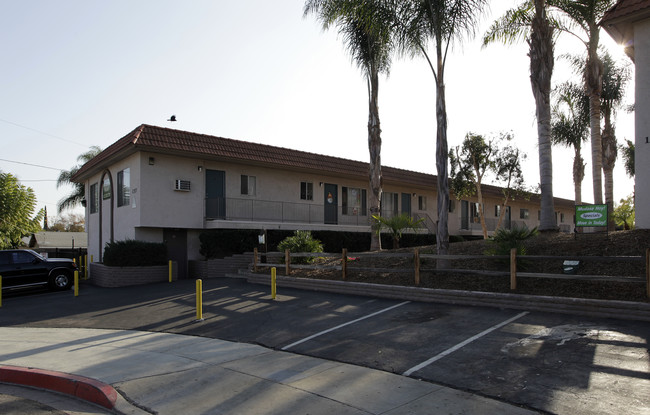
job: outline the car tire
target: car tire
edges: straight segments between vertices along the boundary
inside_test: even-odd
[[[49,280],[49,288],[52,290],[60,291],[69,289],[72,284],[72,279],[70,273],[66,271],[62,270],[54,270],[51,274]]]

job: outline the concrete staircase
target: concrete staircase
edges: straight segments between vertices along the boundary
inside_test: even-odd
[[[214,259],[207,261],[207,278],[217,278],[224,277],[228,274],[237,274],[241,270],[247,271],[251,269],[253,261],[253,253],[245,253],[243,254],[238,254],[221,259]]]

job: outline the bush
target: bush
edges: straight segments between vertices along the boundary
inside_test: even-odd
[[[159,243],[130,240],[108,242],[104,251],[103,261],[104,265],[109,266],[121,267],[130,266],[142,266],[165,265],[167,262],[167,246],[163,243]]]
[[[293,253],[314,253],[323,252],[323,246],[320,241],[313,238],[311,232],[297,230],[299,231],[295,231],[294,235],[286,238],[278,244],[278,250],[283,251],[288,250]],[[295,263],[309,263],[314,259],[307,257],[305,258],[296,258]]]
[[[539,234],[536,227],[531,230],[525,226],[519,227],[514,224],[511,229],[502,228],[498,229],[490,239],[492,247],[487,250],[486,254],[491,255],[509,255],[512,248],[517,248],[517,255],[526,255],[526,250],[523,241]]]

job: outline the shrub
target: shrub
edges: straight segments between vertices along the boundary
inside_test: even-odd
[[[490,240],[492,246],[486,251],[486,254],[491,255],[509,255],[511,249],[516,248],[517,250],[517,255],[526,255],[526,250],[523,241],[539,234],[536,227],[531,230],[526,227],[525,225],[521,227],[514,225],[511,229],[501,228],[496,231]]]
[[[141,266],[164,265],[167,263],[167,249],[165,243],[159,243],[131,240],[108,242],[104,251],[103,261],[104,265],[109,266],[123,267],[128,266]]]
[[[297,230],[299,231],[295,231],[294,235],[286,238],[278,244],[278,250],[283,251],[288,250],[293,253],[312,253],[323,252],[323,247],[320,241],[313,238],[311,232]],[[295,263],[309,263],[314,259],[308,257],[306,258],[296,258]]]

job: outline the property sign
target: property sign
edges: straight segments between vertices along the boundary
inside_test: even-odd
[[[576,227],[603,227],[607,226],[607,205],[581,205],[575,206],[576,218]]]

